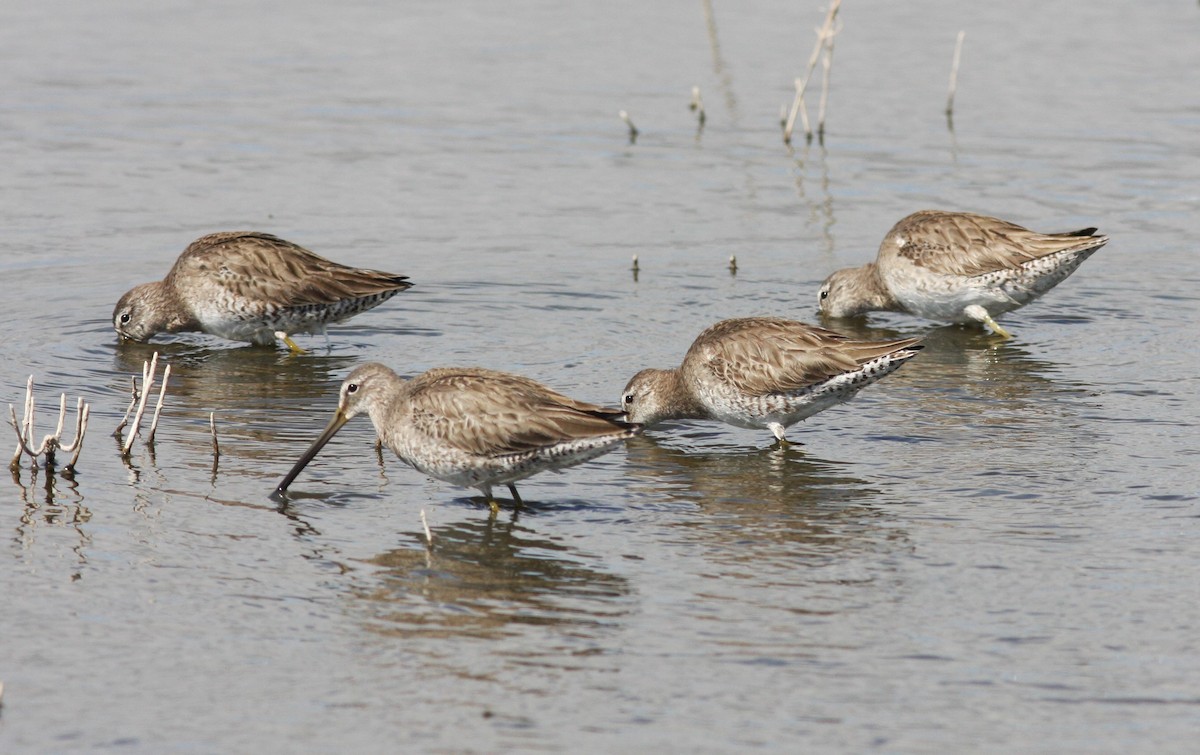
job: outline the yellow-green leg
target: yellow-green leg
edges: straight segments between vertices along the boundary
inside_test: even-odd
[[[276,331],[274,335],[286,345],[287,345],[292,354],[303,354],[307,352],[292,340],[288,334],[282,331]]]
[[[1005,339],[1012,339],[1012,334],[997,323],[987,310],[981,306],[977,305],[971,305],[965,309],[965,313],[969,316],[981,322],[987,326],[997,335]]]
[[[785,448],[791,446],[791,442],[786,439],[784,426],[778,423],[771,423],[767,426],[773,433],[777,439],[777,444],[781,447]]]
[[[992,329],[995,334],[1005,339],[1012,339],[1012,334],[997,323],[992,317],[988,316],[986,320],[984,321],[986,325]]]

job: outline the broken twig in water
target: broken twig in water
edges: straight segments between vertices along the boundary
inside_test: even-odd
[[[78,459],[90,414],[90,405],[86,404],[81,396],[77,400],[76,438],[71,444],[63,444],[62,437],[66,414],[66,393],[60,395],[60,409],[55,432],[45,436],[37,447],[33,447],[35,404],[33,393],[33,378],[31,374],[27,382],[26,397],[22,420],[18,423],[14,407],[10,403],[10,421],[16,432],[18,443],[9,467],[15,470],[23,453],[29,456],[32,464],[36,467],[38,457],[43,457],[47,468],[54,466],[57,451],[61,450],[73,454],[64,471],[73,472]]]
[[[706,113],[700,91],[699,86],[693,86],[692,91],[692,97],[689,105],[689,109],[697,113],[699,127],[703,127],[706,121]]]
[[[158,397],[147,438],[145,443],[153,444],[166,392],[168,379],[171,372],[171,366],[168,364],[165,368],[163,374]]]
[[[126,426],[131,413],[138,403],[139,396],[136,377],[131,375],[131,401],[124,414],[122,419],[112,433],[113,437],[120,437],[121,433]]]
[[[155,351],[150,361],[143,364],[141,389],[134,378],[132,389],[132,402],[114,434],[119,437],[120,432],[124,429],[129,412],[136,406],[132,423],[129,427],[129,433],[120,447],[122,456],[128,457],[135,439],[139,431],[151,390],[155,382],[157,370],[159,353]],[[153,444],[153,438],[161,410],[171,366],[167,365],[164,370],[157,407],[154,412],[152,424],[146,440],[147,444]]]
[[[808,62],[804,77],[795,79],[796,92],[788,118],[784,128],[784,142],[789,145],[797,116],[802,114],[802,119],[805,124],[806,134],[811,139],[811,132],[807,126],[807,114],[804,104],[804,94],[823,49],[834,33],[834,23],[842,0],[832,0],[831,4],[824,22],[818,33],[818,38]]]
[[[432,534],[427,521],[425,509],[423,507],[420,511],[420,515],[427,541],[427,547],[432,548],[433,542]]]
[[[633,123],[628,113],[624,110],[620,110],[618,114],[621,120],[628,126],[629,130],[630,143],[635,144],[639,131]]]
[[[949,80],[948,97],[945,113],[948,121],[952,129],[952,123],[954,102],[957,86],[958,73],[961,59],[961,54],[966,31],[961,29],[958,33],[952,63],[952,67]]]
[[[827,36],[822,58],[823,66],[822,88],[819,101],[817,137],[819,142],[823,145],[823,140],[825,128],[825,119],[830,83],[834,40],[840,29],[840,23]]]
[[[210,411],[210,426],[212,449],[214,457],[220,457],[220,451],[217,434],[215,423],[215,413]]]

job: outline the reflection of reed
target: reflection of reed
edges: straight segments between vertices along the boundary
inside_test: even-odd
[[[719,87],[734,126],[738,124],[738,110],[736,97],[733,90],[732,79],[721,51],[719,40],[716,20],[711,0],[704,0],[704,14],[714,72],[719,82]]]
[[[556,542],[541,538],[514,520],[471,518],[462,522],[434,527],[434,548],[400,548],[382,553],[369,561],[381,568],[374,583],[361,589],[357,596],[369,602],[378,621],[372,624],[380,632],[402,636],[446,637],[453,636],[494,637],[519,633],[524,625],[568,625],[575,633],[606,627],[627,612],[626,598],[631,590],[621,577],[587,568],[586,558]],[[423,542],[424,533],[413,533],[414,541]]]
[[[168,401],[160,430],[160,446],[163,432],[171,437],[167,442],[183,442],[189,447],[189,457],[211,467],[213,459],[210,413],[215,413],[215,420],[223,448],[229,455],[277,461],[279,439],[308,440],[336,402],[337,386],[357,357],[314,354],[296,355],[256,347],[213,349],[186,347],[176,344],[160,344],[155,347],[163,352],[161,361],[169,361],[173,368]],[[141,369],[145,347],[129,344],[117,351],[115,368],[118,375]],[[112,385],[113,391],[128,391],[118,376]]]
[[[806,144],[798,153],[789,148],[794,162],[795,185],[798,198],[808,206],[808,225],[820,225],[823,244],[826,257],[831,259],[836,245],[832,230],[836,223],[828,162],[828,153],[822,142],[817,148],[818,158],[816,162],[820,170],[820,200],[808,198],[805,182],[805,173],[809,164],[810,145]]]
[[[631,487],[655,498],[694,504],[700,509],[698,516],[680,518],[677,526],[688,529],[692,536],[703,535],[706,542],[720,546],[712,557],[723,562],[750,562],[776,558],[794,561],[820,562],[839,552],[856,549],[856,543],[880,538],[878,532],[885,513],[870,503],[878,492],[870,483],[846,474],[845,465],[812,457],[799,446],[776,446],[754,451],[698,451],[658,445],[652,437],[642,437],[629,442],[626,458]]]
[[[92,514],[83,504],[83,498],[74,479],[53,474],[53,470],[40,470],[36,468],[27,470],[30,476],[28,486],[21,480],[21,468],[13,468],[11,472],[13,481],[20,490],[24,508],[17,527],[17,541],[25,548],[32,546],[35,540],[35,534],[39,526],[72,527],[78,535],[78,543],[72,547],[78,558],[79,565],[87,562],[85,548],[91,544],[91,536],[86,533],[83,527],[91,518]],[[66,482],[68,491],[60,490],[61,482]],[[44,482],[38,482],[39,474],[44,474]],[[78,579],[80,574],[76,573],[73,578]]]

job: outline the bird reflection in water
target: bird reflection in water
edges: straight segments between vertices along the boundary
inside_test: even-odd
[[[850,473],[851,464],[820,459],[799,446],[773,446],[756,450],[740,447],[703,449],[662,445],[648,436],[627,443],[627,471],[632,489],[653,499],[696,506],[694,516],[679,516],[667,526],[685,529],[689,540],[702,539],[708,547],[707,557],[721,563],[765,564],[771,561],[818,564],[864,548],[879,540],[893,541],[903,536],[884,507],[875,504],[880,489]]]
[[[973,490],[1002,491],[1016,495],[1051,494],[1055,487],[1106,443],[1102,424],[1085,422],[1089,414],[1103,410],[1092,397],[1096,387],[1067,377],[1070,368],[1045,359],[1021,342],[1001,341],[967,326],[947,325],[925,330],[922,342],[926,348],[911,370],[903,370],[890,381],[888,399],[896,421],[889,434],[911,443],[905,474],[922,475],[922,487],[928,495],[939,491],[958,496]],[[840,329],[857,336],[888,337],[897,331],[839,323]]]
[[[1032,432],[1054,432],[1071,419],[1075,408],[1072,402],[1060,399],[1083,399],[1091,392],[1087,385],[1061,378],[1062,366],[1036,356],[1019,343],[998,340],[967,326],[947,325],[933,328],[924,333],[922,342],[926,347],[918,363],[889,382],[898,400],[914,400],[922,410],[920,420],[922,424],[937,424],[925,434],[948,442],[959,442],[955,431],[969,432],[992,426],[1012,426]],[[895,337],[897,330],[839,323],[839,329],[857,337]],[[947,430],[951,435],[936,435]]]
[[[426,549],[424,532],[411,533],[420,546],[393,549],[368,560],[379,569],[356,592],[372,614],[371,629],[387,635],[436,638],[452,636],[496,637],[517,635],[531,627],[566,626],[575,640],[616,628],[621,617],[631,610],[630,587],[622,577],[589,567],[589,563],[602,561],[544,537],[514,520],[468,518],[459,522],[435,525],[433,547]]]

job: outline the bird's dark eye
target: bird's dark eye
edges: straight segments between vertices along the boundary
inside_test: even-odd
[[[823,300],[827,298],[829,294],[829,290],[822,290],[820,293],[820,299]]]
[[[623,398],[623,403],[627,405],[632,404],[634,400],[634,394],[630,393],[631,394],[626,394]]]
[[[131,320],[131,315],[127,312],[121,314],[120,318],[121,324],[126,324]]]
[[[346,388],[346,394],[352,394],[357,392],[359,388],[359,384],[348,384]]]

